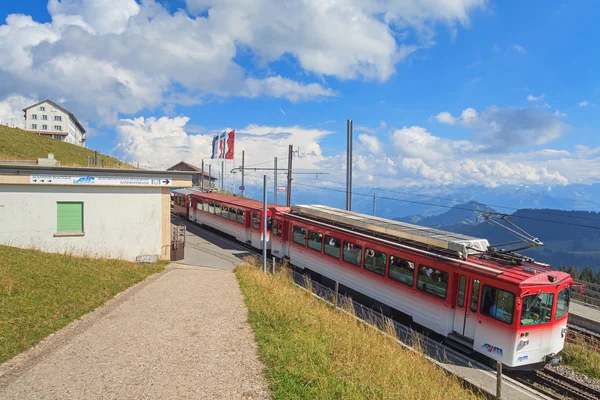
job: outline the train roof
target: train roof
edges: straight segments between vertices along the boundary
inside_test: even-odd
[[[424,245],[454,252],[461,258],[465,259],[470,255],[484,252],[488,249],[489,243],[486,239],[477,238],[442,230],[401,222],[320,205],[295,205],[291,207],[292,211],[304,216],[337,223],[366,230],[420,243]]]
[[[184,188],[182,189],[176,189],[171,191],[171,193],[181,194],[182,195],[186,195],[193,194],[198,192],[198,190]]]
[[[200,197],[204,199],[208,199],[213,201],[225,203],[235,206],[244,207],[248,209],[253,209],[259,211],[263,209],[263,202],[251,199],[244,198],[232,195],[213,193],[194,192],[192,195],[194,197]],[[267,208],[272,211],[278,211],[287,212],[291,209],[288,207],[271,203],[267,203]]]

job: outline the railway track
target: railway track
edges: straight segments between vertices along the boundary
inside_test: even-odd
[[[568,330],[586,338],[592,341],[594,341],[600,344],[600,334],[578,326],[572,324],[568,324]],[[568,339],[574,335],[567,335],[567,339]]]
[[[600,399],[600,391],[548,369],[524,373],[522,372],[513,372],[509,374],[512,378],[523,383],[534,387],[548,396],[554,399],[560,400],[567,399],[574,399],[595,400]]]

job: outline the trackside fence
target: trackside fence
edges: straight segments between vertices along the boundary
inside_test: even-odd
[[[574,284],[572,292],[572,298],[588,304],[600,306],[600,284],[591,283],[579,280],[574,280]]]

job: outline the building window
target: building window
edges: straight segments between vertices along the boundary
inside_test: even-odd
[[[42,120],[48,120],[48,116],[46,115],[42,115]]]
[[[48,126],[46,125],[42,125],[42,130],[48,130]]]
[[[57,233],[83,233],[83,202],[57,202]]]
[[[483,285],[481,308],[480,311],[482,314],[508,324],[512,324],[514,304],[514,294],[488,285]]]
[[[37,117],[37,114],[32,114],[31,117],[31,119],[35,120],[39,119]]]
[[[58,131],[62,131],[62,126],[58,125],[55,125],[54,128],[54,130]]]
[[[55,116],[54,115],[54,120],[57,121],[62,121],[62,116],[57,116],[59,115]]]
[[[448,277],[448,273],[444,271],[424,265],[419,265],[419,273],[417,279],[417,288],[422,291],[445,300],[447,293]]]
[[[54,112],[58,111],[57,110],[55,107],[51,107],[51,111]]]
[[[344,241],[344,245],[342,258],[346,262],[354,265],[360,267],[362,263],[361,257],[362,255],[362,248],[360,245],[350,242]]]
[[[40,106],[39,109],[41,111],[45,111],[45,106]]]
[[[413,286],[415,265],[414,262],[410,261],[394,255],[390,255],[389,265],[388,276],[391,280],[411,286]]]
[[[32,124],[31,127],[31,129],[37,129],[37,124]]]

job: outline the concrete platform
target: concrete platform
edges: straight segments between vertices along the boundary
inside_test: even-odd
[[[569,306],[569,323],[576,325],[594,332],[600,332],[600,307],[594,306],[572,300]]]

